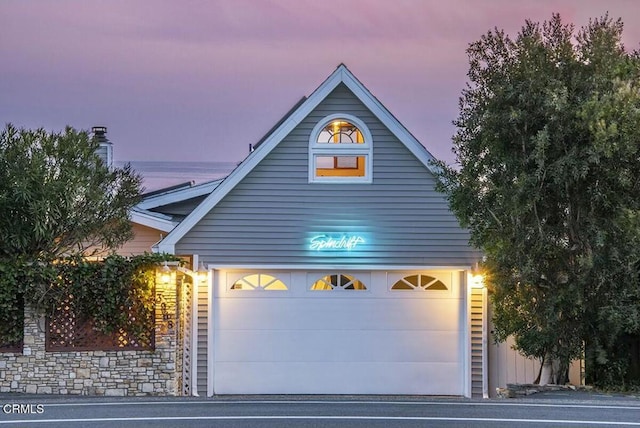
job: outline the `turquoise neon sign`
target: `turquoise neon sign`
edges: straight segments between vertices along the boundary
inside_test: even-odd
[[[316,251],[348,251],[355,250],[360,245],[365,243],[365,239],[359,235],[351,235],[333,236],[322,234],[323,235],[318,235],[311,238],[309,248]]]

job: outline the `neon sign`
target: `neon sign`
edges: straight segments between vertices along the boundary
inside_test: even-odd
[[[310,239],[310,249],[318,251],[350,251],[356,249],[357,246],[365,243],[365,239],[359,235],[344,235],[337,237],[333,237],[325,234],[315,236]]]

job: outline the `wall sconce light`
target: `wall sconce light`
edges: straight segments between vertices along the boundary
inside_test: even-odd
[[[205,267],[202,261],[200,261],[197,273],[197,275],[199,282],[203,283],[207,281],[208,277],[208,271]]]
[[[473,275],[471,281],[471,287],[474,288],[484,288],[485,286],[484,281],[484,277],[481,275]]]
[[[471,282],[470,284],[472,288],[483,288],[485,287],[484,278],[482,271],[478,262],[476,262],[470,272],[471,274]]]
[[[171,277],[171,270],[166,261],[165,260],[162,270],[161,279],[162,283],[166,285],[170,283]]]

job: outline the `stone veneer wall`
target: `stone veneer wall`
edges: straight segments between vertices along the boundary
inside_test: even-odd
[[[0,353],[0,392],[9,392],[70,395],[138,396],[151,395],[179,395],[179,373],[177,369],[176,312],[175,287],[173,292],[167,287],[159,288],[157,292],[155,346],[155,351],[95,351],[49,352],[45,351],[44,319],[35,319],[29,309],[25,309],[24,344],[22,353]]]

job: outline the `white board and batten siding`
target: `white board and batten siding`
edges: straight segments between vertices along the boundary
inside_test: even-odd
[[[491,397],[495,397],[498,388],[505,388],[510,384],[532,384],[537,379],[540,369],[540,360],[523,356],[519,351],[515,349],[515,341],[512,336],[508,337],[504,342],[497,343],[494,339],[492,334],[493,326],[491,319],[491,311],[489,306],[488,323],[489,329],[488,360],[488,383],[489,393]],[[573,385],[584,385],[584,361],[579,359],[571,362],[569,369],[569,382]]]

